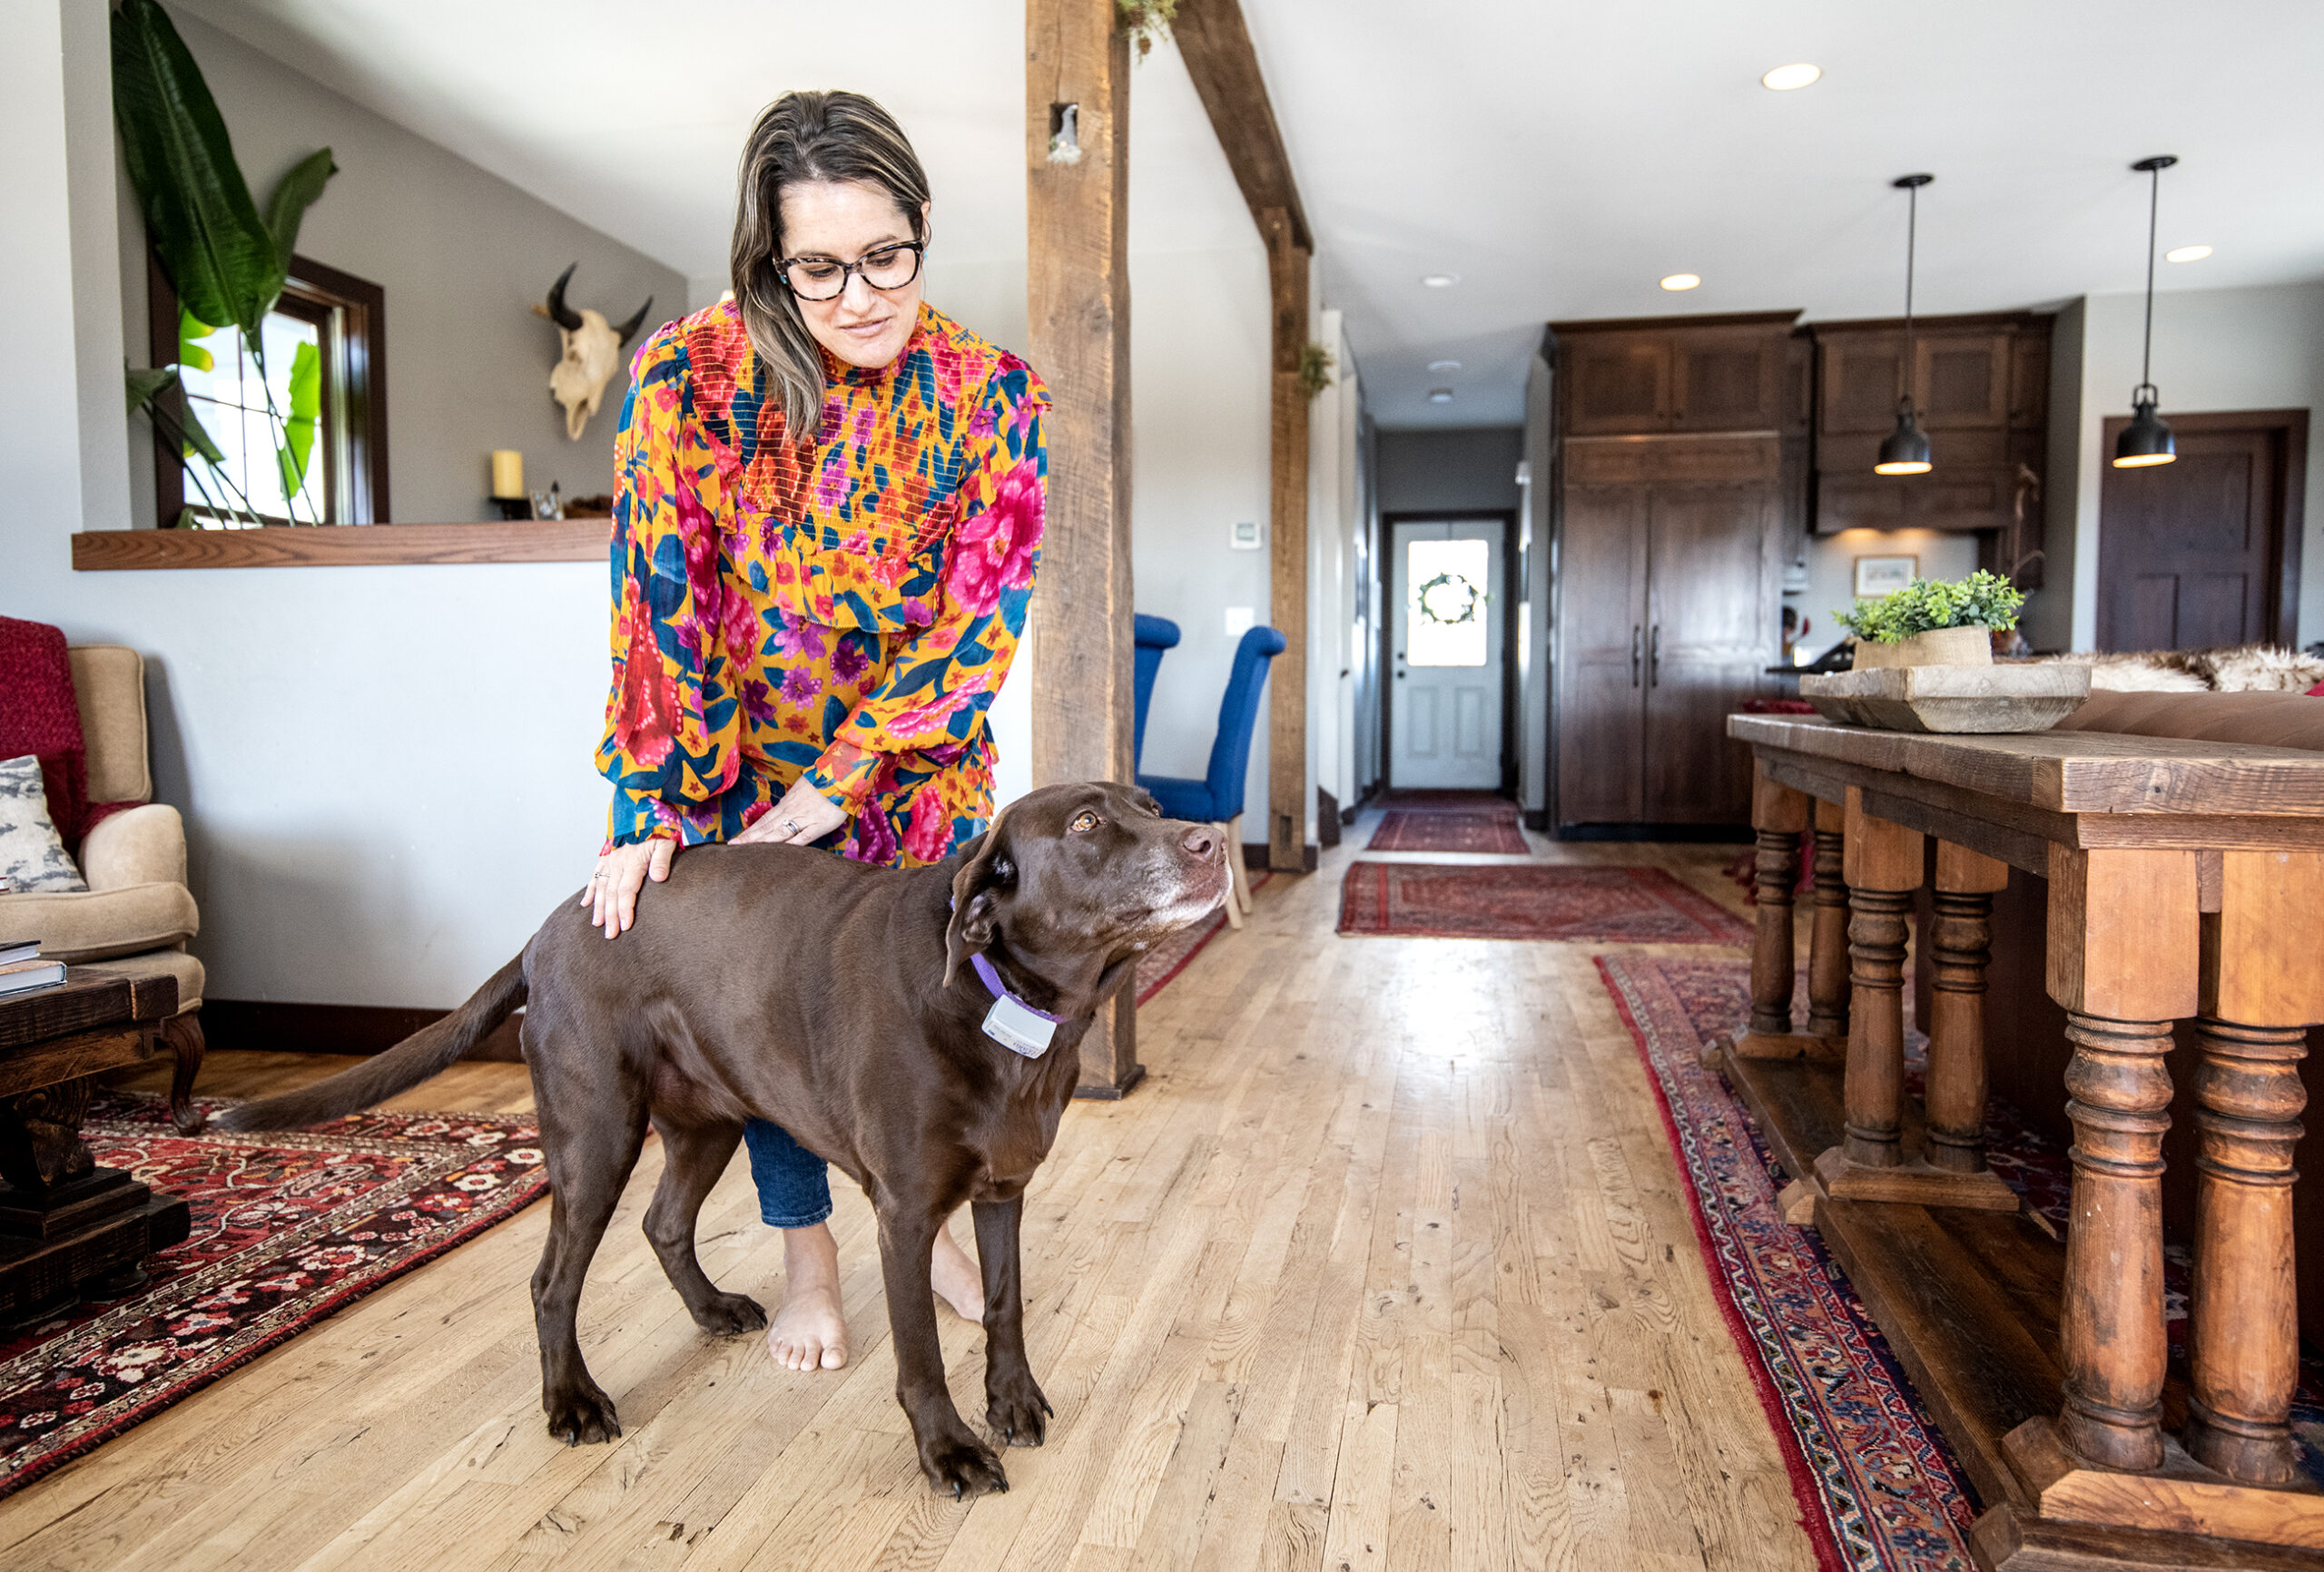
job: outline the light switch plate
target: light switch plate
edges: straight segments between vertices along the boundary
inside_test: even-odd
[[[1231,639],[1237,639],[1255,625],[1255,608],[1248,606],[1227,606],[1224,612],[1225,634]]]

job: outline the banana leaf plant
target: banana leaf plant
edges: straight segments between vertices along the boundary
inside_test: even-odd
[[[313,345],[300,343],[290,368],[287,411],[277,407],[265,363],[261,325],[282,294],[301,221],[337,169],[329,148],[316,150],[280,179],[261,217],[237,162],[222,118],[190,52],[156,0],[118,0],[111,15],[113,101],[126,164],[153,246],[181,301],[180,361],[171,367],[127,369],[129,410],[146,409],[161,436],[189,457],[202,457],[219,490],[215,495],[190,466],[187,473],[212,509],[256,524],[260,517],[228,470],[224,454],[200,424],[186,399],[162,397],[180,387],[180,367],[210,371],[213,359],[198,341],[231,324],[259,371],[286,506],[308,483],[316,440],[320,396],[320,363]]]

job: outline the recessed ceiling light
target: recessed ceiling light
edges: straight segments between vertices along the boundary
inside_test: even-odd
[[[1765,87],[1777,92],[1791,91],[1811,85],[1821,78],[1820,67],[1809,63],[1796,63],[1777,67],[1765,74],[1760,80]]]
[[[1691,273],[1676,273],[1663,278],[1659,281],[1661,289],[1671,291],[1682,291],[1697,288],[1702,281],[1700,276]]]
[[[1462,369],[1462,362],[1456,359],[1439,359],[1429,363],[1427,369],[1433,373],[1450,372],[1456,372]]]
[[[1459,281],[1459,274],[1448,272],[1438,272],[1423,275],[1420,280],[1424,286],[1433,289],[1443,289],[1451,287]]]
[[[1454,398],[1453,390],[1449,388],[1437,388],[1430,390],[1426,397],[1429,402],[1436,404],[1444,404],[1452,402]]]
[[[2201,260],[2212,255],[2213,248],[2208,245],[2192,245],[2174,249],[2165,252],[2165,260],[2171,262],[2188,262]]]

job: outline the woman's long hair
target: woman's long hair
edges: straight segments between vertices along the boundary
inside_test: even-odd
[[[817,435],[823,393],[823,372],[819,349],[775,268],[781,257],[780,196],[784,185],[802,181],[863,182],[889,192],[906,218],[915,241],[924,241],[921,209],[931,197],[926,173],[898,122],[866,96],[848,92],[802,91],[786,93],[763,112],[746,141],[740,162],[737,214],[731,251],[732,285],[746,332],[778,398],[790,437],[812,442]]]

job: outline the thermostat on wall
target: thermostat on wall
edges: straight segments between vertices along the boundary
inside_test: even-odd
[[[1253,550],[1260,549],[1264,544],[1263,531],[1258,522],[1236,522],[1231,527],[1230,545],[1234,549]]]

